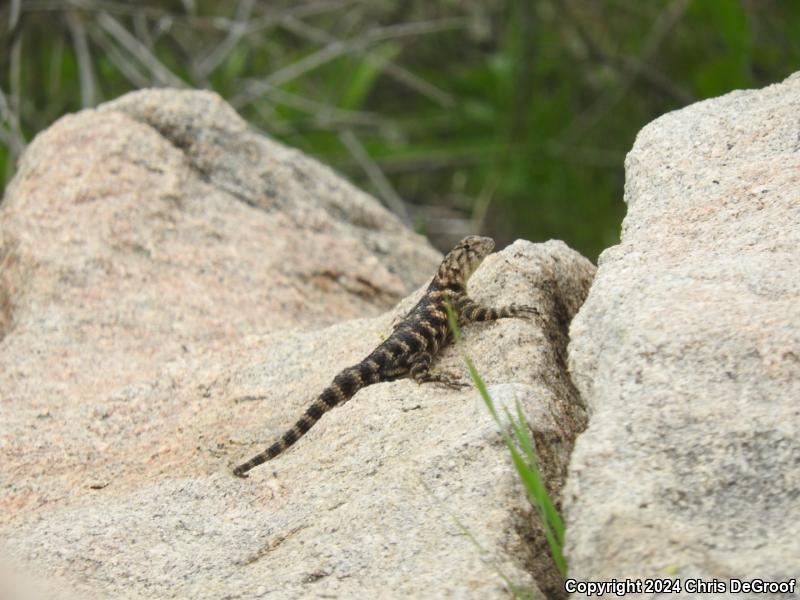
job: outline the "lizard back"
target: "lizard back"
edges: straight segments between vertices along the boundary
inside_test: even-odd
[[[437,381],[452,385],[452,381],[440,375],[433,374],[430,369],[433,358],[448,341],[450,334],[445,303],[449,302],[461,322],[496,319],[511,316],[535,309],[513,305],[500,309],[483,307],[475,303],[467,296],[466,287],[468,279],[494,247],[492,238],[469,236],[462,240],[445,257],[423,296],[395,327],[390,336],[380,344],[362,361],[341,371],[306,410],[293,426],[268,448],[234,469],[234,475],[245,477],[249,470],[281,454],[296,442],[329,410],[348,401],[362,388],[373,384],[410,376],[419,383]]]

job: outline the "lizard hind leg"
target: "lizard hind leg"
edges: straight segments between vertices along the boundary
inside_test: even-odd
[[[421,352],[416,357],[410,368],[410,375],[418,384],[427,383],[435,383],[453,389],[460,389],[469,386],[458,378],[448,374],[439,372],[434,373],[431,369],[432,357],[429,352]]]
[[[426,352],[419,352],[414,358],[409,370],[409,376],[419,384],[431,381],[432,374],[431,369],[432,357],[430,353]]]

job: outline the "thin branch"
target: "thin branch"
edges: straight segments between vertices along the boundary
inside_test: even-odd
[[[152,36],[148,25],[149,21],[147,16],[141,13],[137,13],[132,18],[133,29],[135,37],[141,41],[151,51],[154,45]]]
[[[278,118],[272,106],[262,103],[256,103],[253,108],[258,116],[260,117],[260,121],[269,124],[269,132],[254,123],[249,123],[248,126],[255,132],[265,137],[270,138],[275,135],[286,136],[294,135],[297,133],[292,123],[286,121]]]
[[[0,128],[0,137],[9,150],[9,160],[6,161],[5,168],[5,172],[2,175],[6,182],[13,176],[16,159],[24,148],[24,141],[20,131],[18,115],[11,112],[6,95],[0,87],[0,122],[4,121],[9,124],[10,128]],[[3,200],[0,195],[0,202]]]
[[[648,63],[664,41],[668,34],[684,15],[689,5],[692,0],[674,0],[671,4],[663,10],[655,22],[648,35],[639,59],[637,68],[629,72],[623,81],[617,88],[602,96],[588,109],[576,119],[570,127],[561,137],[559,143],[563,152],[573,152],[568,147],[577,140],[583,138],[586,133],[600,122],[611,109],[624,98],[633,86],[642,71],[642,66]]]
[[[436,32],[463,26],[463,19],[443,19],[439,21],[411,23],[393,26],[375,28],[355,38],[348,40],[339,40],[327,34],[323,36],[319,29],[313,33],[317,40],[325,39],[328,43],[324,47],[258,81],[250,81],[242,91],[233,96],[230,103],[237,109],[256,100],[269,88],[282,85],[343,55],[356,51],[365,52],[367,47],[378,42],[405,36]],[[404,72],[403,81],[408,85],[416,85],[416,90],[446,106],[454,105],[454,100],[449,94],[422,80],[401,67],[388,63],[383,67],[389,72],[397,72],[398,68]],[[280,22],[289,30],[295,29],[295,33],[308,32],[315,29],[287,16]],[[377,60],[366,55],[364,60]]]
[[[429,152],[413,156],[387,156],[374,160],[383,173],[389,174],[412,172],[418,173],[435,170],[476,165],[505,163],[511,155],[515,154],[518,150],[505,144],[497,144],[479,149],[451,149]],[[571,148],[569,154],[564,154],[563,147],[552,143],[548,143],[535,148],[539,151],[567,163],[618,170],[625,152],[598,148]],[[340,167],[352,163],[331,158],[333,166]]]
[[[189,28],[210,28],[227,31],[237,26],[236,21],[223,16],[212,16],[198,15],[194,1],[184,0],[184,12],[179,14],[152,4],[144,5],[137,2],[118,2],[111,0],[26,0],[20,9],[25,12],[63,12],[66,2],[73,8],[78,8],[84,11],[94,13],[104,12],[124,17],[144,16],[151,19],[167,18]],[[272,14],[259,18],[252,19],[248,24],[247,35],[274,27],[284,15],[289,14],[300,17],[313,16],[341,9],[360,0],[330,0],[305,3],[286,9],[280,14]]]
[[[696,99],[686,88],[677,84],[658,70],[639,59],[615,55],[603,46],[590,32],[583,21],[576,15],[569,3],[564,0],[557,0],[557,6],[574,27],[576,32],[593,58],[602,62],[617,70],[622,70],[628,74],[639,75],[650,83],[655,88],[682,104],[690,103]]]
[[[411,72],[407,69],[391,61],[386,62],[365,52],[363,59],[373,66],[378,65],[391,77],[420,94],[445,107],[452,107],[455,103],[453,96]],[[372,37],[378,36],[382,39],[411,35],[416,35],[439,32],[463,27],[465,22],[461,19],[452,18],[433,21],[412,23],[374,29],[366,33],[363,39],[368,40]],[[289,16],[282,20],[282,26],[299,36],[314,42],[329,44],[338,41],[335,37],[323,30],[309,25],[293,17]]]
[[[342,42],[334,42],[323,48],[279,70],[274,72],[262,80],[249,82],[244,90],[234,95],[230,101],[232,106],[239,108],[252,102],[257,99],[268,90],[286,83],[301,76],[306,73],[319,67],[350,51],[348,45]]]
[[[382,27],[377,27],[367,32],[366,39],[378,39],[383,40],[401,37],[416,36],[426,34],[439,33],[444,31],[462,29],[467,23],[467,19],[460,17],[452,17],[435,20],[404,23]]]
[[[161,63],[154,54],[115,19],[107,13],[102,13],[96,18],[99,25],[144,66],[148,69],[155,80],[160,84],[183,88],[187,87],[186,83]]]
[[[11,117],[6,95],[0,87],[0,122],[9,121]]]
[[[26,144],[20,125],[21,87],[21,71],[22,39],[23,33],[21,29],[17,29],[20,25],[21,0],[12,0],[9,21],[9,31],[13,32],[11,47],[9,53],[9,94],[7,100],[4,95],[2,100],[6,107],[7,121],[10,127],[11,141],[9,148],[12,158],[11,165],[22,153]]]
[[[67,26],[69,30],[78,64],[82,105],[85,109],[95,104],[95,87],[92,61],[86,38],[86,31],[83,23],[75,11],[69,10],[66,14],[66,18]]]
[[[89,28],[89,36],[102,48],[106,56],[109,60],[128,81],[136,88],[144,88],[149,87],[151,80],[141,69],[118,49],[105,31],[99,28]]]
[[[194,70],[198,78],[204,79],[220,65],[228,57],[230,53],[239,43],[242,38],[248,31],[248,21],[252,12],[254,0],[240,0],[237,8],[233,26],[229,30],[227,35],[222,42],[204,57],[199,60],[194,66]]]
[[[266,29],[270,29],[274,27],[287,17],[302,18],[316,16],[329,12],[340,10],[360,0],[334,0],[332,1],[323,1],[300,4],[277,14],[273,12],[265,16],[252,19],[248,24],[247,35],[261,32]]]
[[[9,31],[13,30],[17,24],[19,20],[21,9],[21,0],[11,0],[11,9],[9,15]]]
[[[151,5],[142,5],[130,2],[117,2],[106,0],[25,0],[23,10],[28,13],[33,12],[63,12],[67,7],[93,13],[107,12],[122,16],[129,16],[142,15],[152,18],[156,18],[166,15],[171,15],[178,18],[183,18],[190,22],[201,22],[207,24],[218,21],[216,17],[205,17],[193,19],[190,16],[172,13],[168,10]]]
[[[12,138],[10,131],[6,128],[0,124],[0,141],[3,145],[10,146]]]
[[[375,160],[384,173],[405,173],[410,172],[419,173],[457,167],[464,167],[472,165],[492,163],[502,152],[507,150],[507,146],[477,151],[473,150],[455,151],[450,150],[429,152],[415,156],[387,156]],[[352,162],[333,157],[329,160],[333,167],[338,168],[351,164]]]
[[[405,204],[377,164],[373,161],[353,132],[349,128],[339,132],[339,138],[376,188],[380,196],[396,216],[404,223],[409,226],[410,221]]]
[[[345,110],[326,104],[277,88],[271,88],[264,92],[266,96],[280,104],[310,113],[323,125],[328,127],[332,124],[371,125],[375,126],[383,122],[377,115],[364,111],[353,111]]]
[[[329,44],[338,41],[336,37],[323,30],[308,24],[302,20],[291,15],[287,15],[280,19],[280,25],[288,31],[306,40],[319,44]]]
[[[402,84],[411,89],[435,102],[445,108],[451,108],[455,106],[456,102],[454,96],[436,86],[405,68],[389,61],[385,66],[386,73]]]

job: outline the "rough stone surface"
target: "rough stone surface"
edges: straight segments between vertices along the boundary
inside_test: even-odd
[[[777,581],[798,577],[800,569],[800,261],[800,73],[782,83],[757,91],[739,91],[665,115],[643,129],[626,161],[626,200],[628,204],[621,244],[604,252],[588,299],[571,326],[570,369],[590,412],[590,427],[578,438],[566,491],[567,542],[571,576],[584,580],[643,577],[758,578]]]
[[[385,209],[320,165],[267,139],[249,134],[238,116],[213,93],[156,91],[131,94],[100,110],[64,117],[31,144],[0,208],[0,306],[5,307],[0,334],[0,420],[3,430],[0,521],[19,510],[30,510],[53,502],[80,486],[96,461],[137,466],[168,451],[170,437],[143,448],[142,438],[174,418],[171,398],[179,375],[207,360],[204,353],[231,345],[249,335],[290,327],[325,325],[338,320],[381,313],[428,278],[441,257],[419,237],[404,230]],[[224,144],[235,139],[281,163],[271,174],[270,195],[292,194],[296,201],[283,210],[245,202],[208,182],[183,151],[145,122],[110,109],[131,104],[145,112],[151,104],[163,107],[153,120],[186,131],[180,145],[202,147],[226,164],[250,164]],[[323,189],[344,208],[332,212],[313,190]],[[297,181],[315,181],[304,196]],[[350,211],[361,216],[356,224],[348,215]],[[68,435],[63,423],[76,425]]]
[[[304,156],[248,132],[237,115],[213,94],[147,91],[59,121],[31,145],[0,209],[0,312],[3,316],[0,362],[0,562],[52,582],[62,598],[201,598],[396,597],[509,597],[503,575],[519,586],[557,589],[530,510],[496,430],[475,393],[401,381],[372,386],[329,414],[291,451],[241,481],[230,474],[230,466],[272,442],[340,369],[361,360],[391,329],[392,321],[417,299],[420,288],[386,313],[386,309],[433,273],[440,257],[420,238],[406,231],[379,205]],[[574,433],[584,425],[584,412],[566,372],[566,331],[588,290],[594,266],[561,243],[519,242],[487,259],[470,284],[476,299],[498,304],[515,302],[538,305],[542,321],[510,320],[467,327],[465,345],[500,403],[520,401],[531,422],[549,484],[560,487]],[[464,373],[456,349],[443,354],[440,369]]]

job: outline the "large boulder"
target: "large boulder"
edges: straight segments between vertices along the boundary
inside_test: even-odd
[[[392,330],[392,324],[418,297],[441,257],[420,237],[407,231],[380,205],[305,156],[251,132],[229,106],[208,92],[151,91],[133,93],[96,110],[65,117],[33,141],[0,208],[0,324],[0,462],[0,558],[80,598],[297,598],[328,592],[344,597],[509,597],[508,583],[558,594],[559,586],[532,513],[495,427],[474,391],[455,391],[405,380],[371,386],[323,418],[293,449],[243,480],[231,476],[231,466],[257,452],[289,426],[339,370],[360,360]],[[566,371],[567,326],[586,295],[595,267],[560,242],[519,242],[489,257],[470,283],[475,298],[491,304],[524,303],[540,307],[541,320],[510,319],[466,327],[466,346],[500,404],[520,402],[532,425],[548,481],[558,497],[574,436],[584,425],[584,412]],[[445,350],[438,367],[466,378],[457,350]]]
[[[627,159],[625,197],[628,207],[621,243],[602,254],[592,292],[571,326],[570,370],[591,414],[588,430],[577,441],[566,492],[567,540],[570,576],[580,580],[676,577],[728,582],[731,578],[785,581],[800,574],[800,136],[800,77],[799,73],[780,84],[756,91],[739,91],[662,116],[641,131]]]

